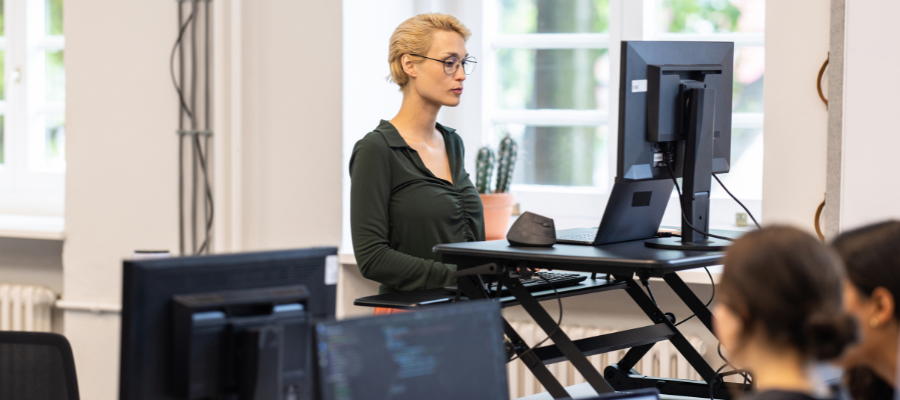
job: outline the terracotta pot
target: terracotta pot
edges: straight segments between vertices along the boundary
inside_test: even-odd
[[[486,240],[497,240],[504,239],[506,235],[515,202],[515,196],[511,193],[493,193],[491,194],[480,194],[483,205],[485,226]]]

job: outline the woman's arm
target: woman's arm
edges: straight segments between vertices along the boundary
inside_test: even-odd
[[[406,291],[447,286],[454,283],[455,279],[452,275],[456,268],[452,265],[408,255],[390,248],[390,231],[389,208],[392,186],[391,181],[388,149],[360,141],[355,146],[350,160],[351,192],[350,206],[351,232],[356,259],[361,272],[365,278],[376,281],[394,289]]]

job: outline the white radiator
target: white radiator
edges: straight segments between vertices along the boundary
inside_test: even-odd
[[[670,342],[664,341],[656,344],[633,369],[647,376],[684,379],[700,380],[699,375],[680,354]],[[507,365],[510,398],[514,399],[539,393],[546,391],[521,360],[517,360]],[[569,361],[549,365],[548,368],[564,387],[587,382]],[[546,334],[533,322],[509,322],[527,344],[532,345],[546,338]],[[614,330],[570,325],[563,325],[562,329],[572,340],[576,340],[614,332]],[[589,357],[587,358],[603,375],[603,370],[606,366],[618,362],[627,350],[621,350]],[[688,335],[687,338],[702,357],[706,352],[706,345],[701,339]],[[551,340],[542,345],[552,344]]]
[[[24,285],[0,284],[0,330],[7,331],[25,331],[48,332],[52,331],[52,308],[58,296],[49,289],[40,286]]]

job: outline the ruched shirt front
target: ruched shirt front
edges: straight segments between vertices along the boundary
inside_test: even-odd
[[[482,202],[464,167],[464,147],[462,139],[453,129],[437,124],[436,129],[442,134],[449,162],[453,183],[436,177],[424,164],[417,152],[409,146],[390,122],[382,120],[377,128],[355,144],[349,166],[351,179],[350,220],[353,245],[357,263],[363,276],[381,283],[380,293],[437,288],[453,284],[455,266],[440,262],[440,256],[433,252],[433,247],[438,244],[485,240]]]

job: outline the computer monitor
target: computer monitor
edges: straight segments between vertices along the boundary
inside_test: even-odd
[[[712,174],[727,173],[730,168],[731,126],[734,44],[727,42],[622,41],[621,50],[617,180],[638,180],[683,178],[681,204],[683,215],[681,238],[652,239],[646,243],[651,247],[687,250],[719,250],[728,243],[712,239],[696,231],[690,226],[709,233],[709,195],[711,188]]]
[[[296,250],[129,261],[124,262],[122,310],[120,400],[172,400],[218,398],[276,398],[314,399],[316,381],[314,364],[313,323],[334,318],[337,287],[331,273],[336,274],[337,248],[328,247]],[[285,395],[272,397],[273,392]]]
[[[322,400],[396,400],[415,399],[444,400],[496,400],[509,398],[506,375],[506,355],[499,303],[486,301],[473,301],[458,305],[452,305],[408,313],[348,320],[319,324],[316,328]]]

